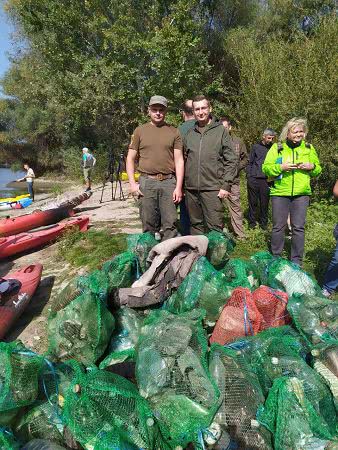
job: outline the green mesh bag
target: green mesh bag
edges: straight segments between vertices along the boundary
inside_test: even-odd
[[[252,371],[242,355],[232,349],[228,349],[216,344],[211,345],[209,357],[209,370],[215,381],[222,396],[222,403],[213,421],[218,423],[230,434],[231,438],[243,448],[249,448],[253,450],[272,450],[271,435],[264,427],[258,425],[255,419],[258,408],[263,405],[265,400],[257,377]]]
[[[229,259],[230,255],[233,251],[236,245],[234,241],[228,233],[215,231],[212,231],[207,234],[207,237],[209,242],[208,244],[207,257],[211,264],[217,269],[222,269]]]
[[[64,442],[63,434],[64,428],[62,420],[58,413],[58,407],[48,402],[45,402],[32,408],[22,416],[14,428],[14,432],[21,442],[28,442],[35,438],[46,439],[59,444],[63,444]]]
[[[288,378],[282,377],[276,379],[270,391],[264,407],[260,409],[257,416],[258,420],[262,424],[274,434],[274,446],[275,450],[295,450],[326,449],[329,442],[334,436],[332,433],[331,427],[325,420],[323,416],[319,415],[313,405],[311,396],[307,391],[304,382],[295,377]]]
[[[110,337],[114,329],[114,318],[102,301],[92,294],[85,293],[78,297],[74,300],[62,310],[51,314],[48,321],[48,343],[49,341],[48,353],[53,360],[63,361],[74,358],[86,364],[94,363],[104,352],[108,345]]]
[[[230,286],[234,288],[239,287],[244,287],[253,290],[259,287],[260,283],[258,274],[256,272],[254,264],[250,261],[247,261],[239,259],[230,259],[226,265],[222,270],[222,273],[225,275],[226,283]]]
[[[53,301],[50,309],[51,313],[59,311],[66,307],[69,303],[79,296],[84,293],[91,293],[98,296],[102,301],[106,302],[109,289],[108,276],[104,271],[96,270],[89,274],[90,275],[76,277],[71,280],[58,294]]]
[[[21,450],[66,450],[66,447],[61,446],[48,440],[42,439],[35,439],[24,445]]]
[[[0,343],[0,412],[11,410],[31,404],[35,401],[38,395],[38,382],[39,374],[42,369],[44,362],[44,358],[26,349],[21,342],[17,341],[9,343]]]
[[[111,260],[104,263],[102,267],[102,271],[106,273],[108,277],[109,291],[111,292],[117,289],[122,288],[131,287],[132,283],[140,276],[138,269],[137,259],[133,253],[129,252],[123,252],[115,257]]]
[[[274,258],[272,254],[268,252],[264,251],[261,251],[256,253],[250,257],[250,259],[254,264],[256,272],[257,273],[260,280],[260,284],[265,285],[267,285],[268,275],[268,266]]]
[[[77,285],[81,292],[88,292],[98,297],[102,302],[106,302],[107,300],[109,288],[109,281],[107,275],[104,271],[100,270],[96,270],[85,276],[79,276],[77,280]]]
[[[21,447],[18,442],[16,438],[13,434],[11,430],[7,428],[0,428],[0,449],[3,450],[19,450]]]
[[[148,398],[157,419],[165,436],[170,436],[173,444],[184,446],[191,442],[198,442],[198,431],[209,426],[217,409],[219,400],[219,392],[209,373],[206,360],[207,342],[202,326],[204,312],[197,309],[191,312],[175,315],[163,310],[152,311],[144,323],[137,348],[136,367],[136,376],[140,393],[143,397]]]
[[[19,407],[17,408],[16,408],[0,412],[0,427],[7,427],[11,428],[16,419],[16,417],[20,414],[21,408]]]
[[[316,345],[320,343],[334,344],[338,345],[338,303],[323,297],[319,297],[308,295],[300,295],[294,294],[288,301],[287,309],[292,318],[294,324],[297,329],[304,337],[310,346]]]
[[[190,311],[196,308],[203,308],[206,312],[206,321],[214,323],[218,318],[224,306],[232,293],[233,289],[227,285],[224,274],[216,270],[205,257],[201,257],[196,261],[188,275],[181,284],[178,289],[165,303],[164,308],[173,313],[180,313]]]
[[[110,372],[94,369],[84,374],[79,373],[74,379],[65,397],[63,411],[63,420],[76,440],[85,448],[104,449],[136,448],[151,449],[164,449],[168,448],[163,440],[154,416],[146,400],[140,396],[135,385],[124,378]]]
[[[297,358],[297,360],[301,360],[305,359],[308,349],[304,341],[298,333],[288,326],[281,326],[283,327],[270,328],[255,335],[238,340],[232,344],[228,345],[227,348],[231,348],[238,351],[244,358],[252,370],[257,376],[265,395],[271,386],[275,375],[267,370],[268,364],[270,369],[272,358],[277,358],[289,356]]]
[[[275,289],[279,289],[285,291],[290,298],[294,293],[300,294],[315,295],[322,296],[321,289],[313,278],[299,267],[299,266],[285,259],[279,257],[274,259],[268,264],[267,273],[268,271],[267,280],[267,285]]]
[[[132,234],[127,236],[127,251],[131,252],[137,257],[142,272],[144,272],[149,268],[149,263],[147,263],[147,259],[150,251],[158,242],[154,238],[153,234],[146,232],[147,233]]]
[[[138,312],[128,307],[124,307],[117,311],[116,316],[116,328],[112,336],[109,348],[109,354],[100,365],[100,369],[103,369],[111,365],[128,360],[133,360],[135,356],[135,347],[138,341],[143,321],[143,316]]]

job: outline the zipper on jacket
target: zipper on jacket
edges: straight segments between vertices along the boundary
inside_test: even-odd
[[[292,185],[291,196],[295,195],[294,194],[294,169],[292,169]],[[295,163],[294,154],[294,149],[292,149],[292,160],[293,164]]]
[[[201,154],[202,142],[204,133],[202,134],[201,132],[200,144],[199,149],[198,166],[198,191],[200,191],[200,166]]]

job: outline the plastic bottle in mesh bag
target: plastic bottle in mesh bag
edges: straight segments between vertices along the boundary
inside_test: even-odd
[[[135,254],[138,259],[140,267],[142,272],[144,272],[148,269],[149,265],[147,262],[147,259],[150,251],[157,243],[157,242],[152,234],[148,232],[144,233],[127,235],[127,250],[132,253]]]
[[[264,251],[260,252],[257,252],[249,258],[254,262],[256,272],[260,280],[260,284],[267,285],[268,275],[268,266],[274,258],[272,254],[268,252]]]
[[[249,366],[241,354],[233,350],[225,348],[217,344],[212,344],[210,351],[209,364],[210,371],[216,382],[223,398],[223,402],[214,419],[215,422],[222,422],[222,428],[229,433],[231,437],[238,445],[240,449],[271,450],[272,446],[270,433],[256,422],[256,413],[258,409],[264,402],[264,397],[257,378],[251,371]]]
[[[178,289],[167,301],[164,308],[174,313],[178,313],[190,311],[196,308],[202,308],[206,310],[206,321],[213,323],[218,319],[223,307],[231,295],[233,288],[227,285],[224,274],[216,270],[208,261],[205,257],[201,257],[196,262],[188,275],[181,284]]]
[[[217,269],[222,269],[229,259],[230,255],[233,251],[235,247],[235,242],[229,234],[224,232],[223,233],[216,231],[212,231],[207,234],[208,241],[209,240],[207,253],[207,257],[211,264]]]
[[[274,446],[275,450],[292,450],[296,449],[303,450],[327,449],[334,436],[329,426],[323,417],[316,412],[312,404],[311,399],[304,388],[304,383],[296,377],[287,378],[283,377],[276,379],[270,391],[267,399],[263,408],[258,411],[258,421],[273,433],[274,437]]]
[[[244,287],[248,288],[252,290],[259,286],[259,279],[254,265],[252,262],[234,258],[229,260],[228,262],[222,270],[225,276],[227,284],[234,288],[239,287]]]
[[[109,291],[110,293],[117,289],[122,288],[130,287],[135,280],[139,277],[138,268],[137,258],[133,253],[129,252],[124,252],[114,257],[112,260],[111,260],[104,263],[102,267],[102,271],[106,273],[108,277]]]
[[[48,325],[48,339],[49,343],[48,352],[51,358],[59,361],[63,361],[74,358],[86,364],[95,363],[99,357],[103,354],[109,342],[110,337],[114,329],[115,320],[113,316],[108,310],[101,300],[89,293],[85,293],[74,300],[62,310],[52,314],[49,318]]]
[[[197,442],[198,431],[209,426],[218,406],[219,398],[219,393],[209,373],[206,362],[207,341],[202,327],[203,311],[197,310],[177,315],[162,310],[160,311],[153,311],[145,321],[137,348],[136,369],[136,375],[140,393],[149,400],[163,432],[171,437],[173,444],[184,446],[191,442]]]
[[[285,291],[290,298],[294,294],[302,294],[322,296],[321,289],[313,278],[299,267],[297,264],[283,258],[278,257],[273,259],[272,259],[267,268],[268,273],[267,280],[267,285],[275,289],[279,289]]]
[[[104,271],[100,270],[96,270],[85,276],[79,276],[77,280],[77,284],[79,289],[83,292],[88,292],[92,294],[97,296],[101,301],[106,302],[107,300],[109,289],[108,276]]]
[[[34,439],[22,446],[21,450],[66,450],[66,447],[61,446],[48,440],[42,439]]]
[[[135,349],[140,333],[143,322],[143,318],[142,314],[128,307],[124,307],[116,312],[116,328],[112,336],[109,348],[109,355],[100,364],[100,370],[116,363],[132,359],[133,360],[135,356]]]
[[[21,342],[16,341],[9,343],[0,343],[0,411],[7,411],[32,404],[36,399],[38,395],[38,382],[39,374],[42,369],[44,362],[43,357],[33,353],[24,347]]]
[[[294,294],[289,300],[287,308],[297,329],[307,340],[310,345],[316,345],[320,343],[325,343],[338,344],[338,305],[334,301],[321,297],[310,295],[300,295]]]

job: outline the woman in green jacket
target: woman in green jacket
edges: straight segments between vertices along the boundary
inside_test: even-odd
[[[270,192],[272,199],[272,209],[273,227],[271,241],[271,247],[272,255],[280,256],[284,247],[285,232],[289,213],[292,229],[291,252],[291,260],[301,266],[304,250],[304,234],[307,206],[308,208],[311,192],[310,179],[320,174],[322,170],[318,158],[316,151],[313,146],[304,140],[308,131],[306,119],[294,118],[287,122],[282,131],[278,143],[274,144],[268,152],[262,167],[263,171],[273,183]]]

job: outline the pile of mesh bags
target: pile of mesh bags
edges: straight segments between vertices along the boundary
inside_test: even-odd
[[[132,234],[127,237],[127,251],[130,252],[136,256],[139,265],[142,273],[148,269],[150,264],[147,261],[148,256],[151,249],[158,243],[154,237],[151,233],[147,232],[148,233]]]

